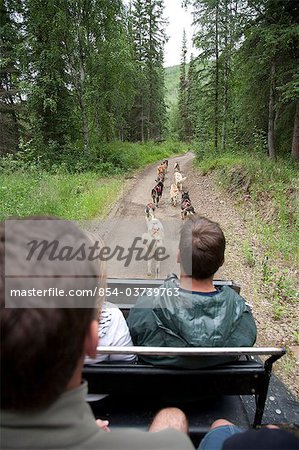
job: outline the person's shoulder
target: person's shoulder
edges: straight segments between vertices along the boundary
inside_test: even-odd
[[[229,286],[222,286],[220,289],[219,293],[224,297],[226,297],[232,299],[236,301],[243,302],[245,303],[245,299],[232,288]]]
[[[171,274],[168,274],[164,281],[162,286],[170,284],[172,285],[179,286],[179,280],[178,276],[174,273],[169,273]]]
[[[242,296],[229,286],[222,286],[221,290],[223,298],[226,300],[228,300],[239,307],[240,310],[244,312],[252,312],[252,305]]]
[[[159,287],[159,289],[155,297],[159,297],[161,295],[165,295],[170,296],[175,292],[174,289],[178,289],[179,287],[179,280],[176,274],[172,273],[167,276],[163,282]]]
[[[108,314],[112,315],[113,318],[118,318],[123,316],[122,312],[121,311],[118,306],[112,303],[108,302],[104,302],[102,309],[102,314],[108,313]]]
[[[100,326],[106,328],[104,327],[110,326],[122,320],[123,319],[123,315],[120,309],[115,305],[109,302],[105,302],[103,305],[101,312],[100,322]]]

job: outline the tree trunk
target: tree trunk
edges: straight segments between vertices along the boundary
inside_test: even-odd
[[[269,104],[268,127],[268,154],[271,159],[275,159],[276,157],[275,144],[275,134],[274,136],[275,130],[275,82],[274,78],[275,74],[275,64],[276,63],[272,62],[271,69],[270,89],[269,96]]]
[[[216,62],[215,85],[215,97],[214,120],[214,141],[215,151],[218,151],[218,139],[219,117],[219,110],[218,106],[219,96],[219,35],[218,31],[219,9],[219,4],[218,0],[217,1],[216,5],[215,28],[215,56]]]
[[[230,57],[228,45],[228,4],[227,0],[225,0],[225,17],[224,21],[225,25],[224,34],[224,44],[225,48],[224,53],[224,69],[223,78],[224,88],[223,97],[224,95],[223,102],[223,112],[222,133],[222,140],[221,149],[224,153],[226,146],[227,123],[228,105],[228,84],[229,62],[229,57]]]
[[[87,153],[89,149],[89,139],[88,120],[87,115],[86,104],[84,96],[85,72],[84,67],[84,57],[82,49],[80,44],[79,54],[80,74],[80,107],[82,115],[83,135],[84,152]]]
[[[295,117],[294,122],[293,138],[292,142],[292,146],[291,155],[294,160],[299,162],[299,97],[298,97],[296,105]]]
[[[141,140],[143,144],[145,140],[144,133],[144,104],[143,97],[142,95],[141,102]]]

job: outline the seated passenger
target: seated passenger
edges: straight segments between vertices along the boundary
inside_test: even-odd
[[[184,223],[181,232],[178,257],[181,272],[179,280],[175,275],[170,275],[161,287],[159,295],[140,297],[128,316],[128,323],[133,341],[135,345],[144,346],[194,347],[243,347],[252,346],[256,339],[256,326],[250,310],[244,299],[228,286],[218,288],[213,285],[213,276],[224,262],[225,242],[224,234],[218,224],[200,216],[194,215]],[[142,360],[159,366],[172,365],[184,368],[197,368],[216,365],[233,360],[235,357],[228,356],[222,357],[204,356],[159,356],[143,355]]]
[[[99,314],[99,325],[98,332],[99,340],[98,345],[103,346],[133,346],[133,345],[128,326],[120,309],[115,305],[109,302],[104,302],[103,306]],[[121,361],[133,362],[136,358],[136,356],[132,354],[126,355],[118,355],[114,354],[110,355],[99,354],[94,358],[86,358],[84,363],[88,365],[104,361]]]
[[[106,264],[103,260],[98,260],[99,264],[99,287],[98,310],[98,322],[99,320],[98,334],[99,340],[98,345],[103,346],[132,346],[133,344],[127,324],[121,311],[115,304],[105,301],[104,302],[106,285]],[[94,358],[85,357],[85,364],[89,365],[104,361],[121,361],[133,362],[136,358],[136,356],[132,354],[126,355],[112,355],[96,354],[98,355]],[[97,244],[100,248],[104,246],[102,239],[89,232],[85,232],[92,242]],[[102,292],[104,295],[100,295]]]

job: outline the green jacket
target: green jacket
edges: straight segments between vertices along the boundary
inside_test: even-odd
[[[139,298],[135,306],[131,309],[128,319],[128,323],[134,345],[145,346],[190,347],[251,347],[256,341],[256,326],[250,310],[244,299],[228,286],[221,287],[217,292],[207,293],[199,293],[178,289],[179,281],[175,274],[171,274],[160,288],[160,294],[155,296],[144,296]],[[198,368],[216,365],[233,360],[235,357],[206,357],[198,356],[194,357],[176,356],[171,357],[159,356],[143,356],[142,359],[146,362],[162,366],[168,365],[186,368]]]

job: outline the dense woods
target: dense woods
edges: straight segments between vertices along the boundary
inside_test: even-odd
[[[1,127],[4,131],[1,153],[14,152],[30,143],[30,148],[49,154],[55,159],[55,154],[79,150],[87,154],[98,148],[98,143],[116,140],[145,141],[151,139],[161,139],[165,124],[164,82],[163,71],[163,48],[166,37],[164,31],[163,0],[135,0],[126,6],[119,0],[69,0],[48,1],[34,0],[1,0],[1,51],[2,55],[1,86]]]
[[[0,150],[2,154],[25,150],[51,162],[63,159],[89,158],[95,154],[104,161],[110,158],[99,144],[114,141],[144,142],[149,140],[160,141],[170,136],[188,142],[192,141],[219,152],[234,148],[263,150],[274,160],[278,155],[287,155],[299,161],[299,4],[292,0],[187,0],[182,3],[192,10],[195,27],[194,43],[198,51],[195,57],[187,55],[186,36],[182,37],[181,62],[177,111],[168,110],[165,102],[164,57],[164,45],[167,40],[163,0],[55,0],[1,0],[1,77],[0,106],[2,138]]]
[[[223,151],[228,148],[235,147],[261,148],[267,152],[270,158],[276,159],[277,154],[291,154],[294,159],[299,160],[298,120],[299,72],[299,3],[292,0],[250,0],[246,1],[224,0],[190,0],[183,3],[192,8],[195,26],[195,44],[199,53],[189,66],[189,76],[185,68],[186,57],[182,57],[179,102],[180,129],[184,131],[178,134],[188,140],[194,139],[205,143],[210,142],[216,151]],[[189,120],[192,124],[192,133],[187,133],[184,129]],[[183,38],[183,56],[186,45]]]

